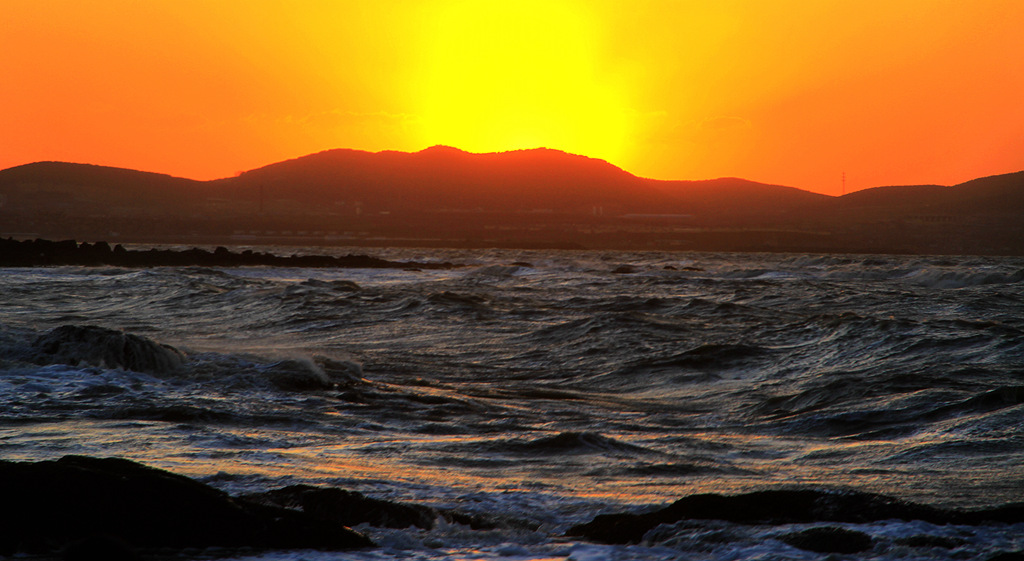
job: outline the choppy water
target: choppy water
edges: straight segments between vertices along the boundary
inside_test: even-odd
[[[566,528],[601,513],[664,504],[690,492],[731,492],[783,485],[858,488],[943,506],[988,506],[1024,499],[1024,260],[1016,258],[383,250],[372,253],[390,259],[450,261],[468,266],[439,271],[238,268],[64,268],[0,269],[0,458],[32,461],[74,454],[126,457],[192,476],[236,494],[298,482],[342,486],[374,496],[512,517],[539,524],[539,530],[474,531],[452,524],[431,531],[363,529],[385,547],[345,559],[815,559],[823,556],[794,549],[773,538],[786,529],[701,522],[664,529],[642,546],[602,546],[559,538]],[[147,374],[101,364],[35,364],[33,341],[59,325],[112,327],[183,350],[180,368]],[[853,526],[877,538],[871,558],[986,559],[992,552],[1024,549],[1024,528],[1017,526],[947,527],[896,521]],[[922,535],[956,538],[954,548],[910,547],[904,538]],[[259,559],[339,559],[338,553],[272,552]]]

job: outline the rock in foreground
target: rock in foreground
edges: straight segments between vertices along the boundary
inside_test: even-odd
[[[804,490],[769,490],[731,496],[702,494],[685,497],[662,509],[642,514],[627,513],[599,515],[590,522],[569,528],[567,535],[610,544],[639,543],[647,532],[661,524],[670,524],[689,519],[725,521],[744,524],[764,524],[771,525],[822,522],[861,523],[890,519],[919,520],[937,524],[977,524],[987,522],[1015,523],[1024,521],[1024,504],[1016,503],[992,509],[966,511],[942,509],[876,494],[851,491]]]
[[[293,485],[281,489],[245,496],[246,499],[261,504],[299,510],[323,519],[332,520],[344,526],[354,526],[363,523],[378,527],[400,528],[415,527],[426,529],[433,529],[435,518],[440,515],[433,509],[424,506],[399,503],[367,497],[357,492],[333,488],[322,488],[305,485]]]
[[[345,526],[364,524],[376,527],[397,528],[415,527],[427,530],[433,529],[438,520],[464,525],[474,529],[487,530],[501,528],[511,528],[535,531],[538,525],[523,520],[507,518],[499,519],[484,515],[472,514],[449,509],[437,509],[423,505],[390,501],[368,497],[360,493],[336,488],[318,487],[307,485],[293,485],[279,489],[244,496],[244,500],[266,505],[299,510],[322,519],[333,521]]]
[[[220,491],[191,479],[122,459],[102,459],[79,456],[67,456],[58,460],[32,463],[0,462],[0,554],[73,552],[84,543],[120,543],[135,549],[166,548],[174,549],[211,547],[302,548],[337,550],[367,547],[374,545],[368,538],[341,525],[306,513],[234,499]]]

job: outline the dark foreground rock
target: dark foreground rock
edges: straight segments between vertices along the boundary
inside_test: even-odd
[[[437,511],[425,506],[407,504],[371,498],[356,492],[335,488],[323,488],[306,485],[294,485],[262,493],[245,495],[245,499],[261,504],[299,510],[323,519],[331,520],[345,526],[353,526],[363,523],[378,527],[399,528],[417,527],[425,529],[432,529],[438,515]]]
[[[997,553],[987,559],[987,561],[1024,561],[1024,551],[1007,551]]]
[[[174,549],[216,547],[347,549],[373,546],[369,539],[335,522],[303,512],[231,498],[227,494],[191,479],[122,459],[102,459],[78,456],[67,456],[59,460],[30,463],[0,461],[0,555],[23,553],[38,554],[64,552],[67,558],[100,557],[105,550],[111,558],[130,558],[132,550],[160,548]]]
[[[9,239],[0,239],[0,266],[8,267],[70,265],[91,266],[146,267],[157,266],[193,266],[216,267],[261,266],[313,268],[388,268],[411,269],[450,269],[456,266],[450,263],[398,262],[362,255],[349,255],[340,257],[317,255],[305,255],[279,256],[268,253],[247,250],[237,253],[220,246],[213,251],[195,248],[180,251],[155,249],[143,250],[128,250],[119,244],[112,248],[105,242],[79,243],[74,240],[53,241],[40,239],[20,241]]]
[[[360,493],[346,490],[305,485],[293,485],[267,492],[243,496],[246,500],[265,505],[299,510],[311,515],[347,526],[355,526],[364,523],[374,527],[403,528],[415,527],[428,530],[433,529],[438,520],[465,525],[471,528],[484,530],[502,528],[511,528],[535,530],[537,525],[517,519],[496,519],[485,516],[444,509],[437,509],[423,505],[397,502],[371,498]]]
[[[977,524],[989,522],[1013,523],[1024,522],[1024,503],[1015,503],[992,509],[972,510],[949,510],[913,503],[882,495],[850,491],[796,490],[770,490],[730,496],[703,494],[685,497],[662,509],[642,514],[627,513],[600,515],[590,522],[570,528],[567,535],[610,544],[639,543],[648,531],[661,524],[670,524],[687,519],[720,520],[744,524],[764,524],[769,525],[822,522],[861,523],[891,519],[918,520],[939,524]]]

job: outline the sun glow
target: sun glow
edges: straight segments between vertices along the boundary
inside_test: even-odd
[[[425,27],[422,75],[414,84],[423,144],[448,144],[472,151],[498,151],[538,147],[551,147],[615,161],[619,159],[627,139],[629,122],[623,93],[614,76],[598,66],[598,25],[583,3],[540,1],[511,2],[456,2],[435,13],[433,21]]]
[[[479,153],[544,146],[604,159],[637,175],[663,179],[696,179],[731,176],[838,194],[843,170],[851,190],[880,185],[920,183],[948,184],[1024,168],[1021,133],[1024,128],[1024,45],[1019,32],[1024,6],[1020,0],[941,2],[933,0],[865,0],[861,2],[646,0],[290,0],[95,0],[3,0],[0,75],[10,87],[0,89],[0,169],[41,160],[65,160],[138,169],[206,180],[331,148],[415,151],[440,143]]]

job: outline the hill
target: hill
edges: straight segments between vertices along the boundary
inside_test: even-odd
[[[732,178],[697,181],[662,181],[639,178],[604,161],[548,149],[476,154],[438,145],[419,152],[330,150],[264,166],[229,178],[203,182],[146,172],[81,164],[41,162],[0,171],[0,235],[114,241],[221,243],[298,243],[465,246],[640,248],[715,250],[1024,253],[1024,234],[1020,218],[1024,213],[1024,172],[983,178],[952,187],[930,185],[878,187],[835,198],[793,188]]]
[[[473,154],[442,145],[414,153],[390,152],[373,153],[351,150],[332,150],[274,164],[215,182],[224,196],[251,201],[261,190],[265,198],[335,205],[360,203],[365,210],[394,212],[436,210],[483,211],[509,213],[539,211],[592,214],[596,206],[606,213],[686,213],[696,209],[763,209],[767,198],[777,204],[788,204],[802,198],[816,199],[821,196],[791,188],[764,185],[738,179],[697,182],[666,182],[641,179],[604,161],[547,149],[523,150],[499,153]]]
[[[4,206],[6,211],[22,209],[43,213],[58,210],[72,215],[81,213],[146,214],[161,214],[190,208],[201,197],[203,183],[167,175],[94,165],[57,162],[37,162],[0,171],[0,193],[4,198]]]
[[[975,179],[952,187],[933,185],[879,187],[855,192],[842,197],[846,208],[871,208],[893,214],[923,214],[976,215],[995,216],[1011,214],[1017,217],[1024,216],[1024,171]]]

